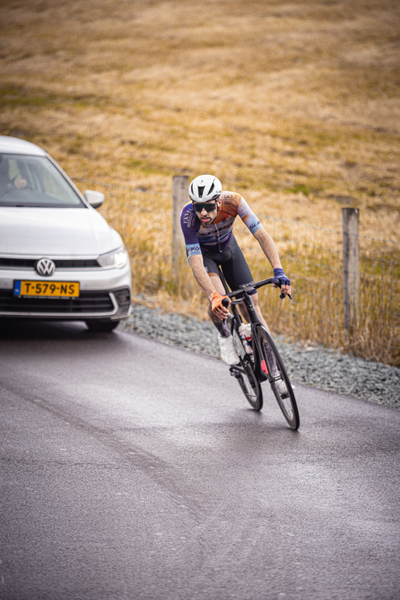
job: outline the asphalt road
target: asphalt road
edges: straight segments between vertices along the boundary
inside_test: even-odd
[[[252,411],[224,363],[127,333],[93,334],[80,324],[4,323],[0,323],[0,458],[1,462],[0,593],[1,600],[116,600],[341,599],[397,600],[400,596],[399,453],[400,411],[300,385],[296,386],[302,422],[299,432],[290,431],[271,396],[260,414]]]

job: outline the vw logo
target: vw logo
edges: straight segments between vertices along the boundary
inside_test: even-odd
[[[45,258],[43,258],[39,260],[38,261],[35,268],[39,275],[46,276],[51,276],[55,271],[55,264],[51,259]]]

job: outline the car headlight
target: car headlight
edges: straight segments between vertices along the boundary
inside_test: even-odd
[[[113,251],[102,255],[97,258],[97,261],[101,267],[106,268],[117,268],[121,269],[127,264],[128,258],[128,253],[126,247],[121,247]]]

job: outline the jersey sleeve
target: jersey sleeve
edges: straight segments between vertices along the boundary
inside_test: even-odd
[[[202,254],[197,233],[200,226],[199,222],[192,208],[191,203],[188,203],[182,210],[180,219],[182,231],[184,236],[188,260],[192,255],[200,255]]]
[[[238,210],[238,214],[251,233],[254,235],[255,232],[262,227],[262,226],[258,218],[255,214],[250,208],[247,202],[241,197]]]

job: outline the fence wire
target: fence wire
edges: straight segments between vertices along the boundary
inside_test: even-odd
[[[324,344],[328,346],[345,348],[362,356],[392,364],[400,365],[400,243],[359,236],[360,274],[359,319],[356,333],[352,337],[344,327],[343,292],[343,232],[259,214],[259,218],[276,243],[285,270],[291,278],[294,292],[292,302],[278,300],[269,293],[259,300],[273,331],[291,333],[291,337]],[[177,288],[173,286],[171,274],[172,248],[172,199],[170,195],[114,184],[75,178],[75,183],[80,190],[91,189],[101,191],[106,195],[106,201],[99,211],[121,235],[131,257],[134,291],[150,293],[160,289],[199,301],[198,289],[191,276],[186,260],[182,260],[181,270],[182,284]],[[255,280],[271,276],[271,266],[264,257],[257,243],[239,219],[235,225],[235,235],[247,258]]]

